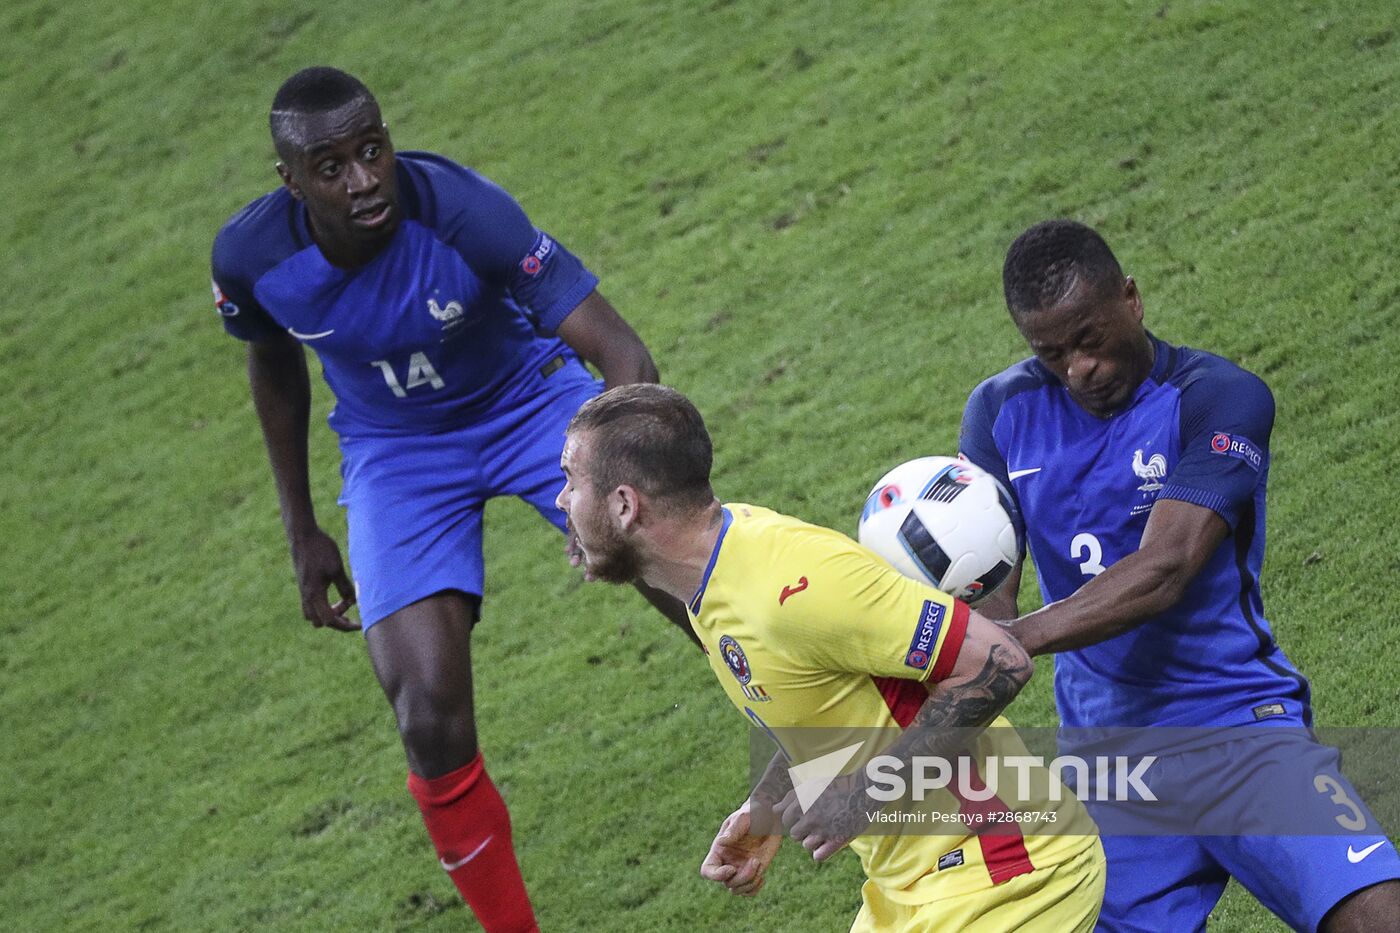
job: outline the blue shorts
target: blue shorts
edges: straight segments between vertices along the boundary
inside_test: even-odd
[[[1195,805],[1196,830],[1190,835],[1103,835],[1102,840],[1107,858],[1107,885],[1097,930],[1112,933],[1202,930],[1231,876],[1294,930],[1316,930],[1323,917],[1346,896],[1375,884],[1400,877],[1400,857],[1350,782],[1341,773],[1337,750],[1310,740],[1303,729],[1211,745],[1162,758],[1165,786],[1146,781],[1165,800],[1173,785],[1188,786],[1186,795]],[[1104,813],[1103,826],[1125,825],[1124,815],[1105,812],[1102,804],[1087,802],[1091,813]],[[1272,826],[1277,831],[1309,834],[1266,834]],[[1209,835],[1212,826],[1231,835]],[[1151,832],[1144,820],[1140,832]]]
[[[561,531],[567,522],[554,501],[564,482],[559,465],[566,426],[579,407],[603,388],[577,360],[567,356],[567,364],[547,375],[531,375],[537,382],[507,410],[486,421],[435,434],[341,438],[343,488],[339,501],[348,511],[349,558],[357,592],[361,623],[365,630],[397,610],[445,589],[480,595],[483,590],[482,520],[485,501],[495,496],[516,495],[529,503]]]

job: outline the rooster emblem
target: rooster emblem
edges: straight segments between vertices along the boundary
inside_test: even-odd
[[[1132,465],[1135,475],[1144,481],[1138,489],[1144,492],[1154,492],[1163,488],[1162,480],[1167,472],[1167,461],[1163,454],[1159,453],[1154,454],[1144,463],[1142,449],[1136,449]]]
[[[446,325],[462,317],[464,312],[462,304],[456,301],[450,301],[444,306],[439,306],[435,300],[430,298],[428,302],[429,313],[436,319]]]

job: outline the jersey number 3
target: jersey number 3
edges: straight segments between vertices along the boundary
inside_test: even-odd
[[[424,353],[416,351],[410,356],[406,382],[400,385],[390,363],[385,360],[372,361],[371,365],[379,367],[387,385],[397,398],[406,398],[407,391],[422,385],[429,385],[435,390],[443,388],[445,384]]]
[[[1070,555],[1072,559],[1080,560],[1079,568],[1082,573],[1088,576],[1095,576],[1103,572],[1107,568],[1101,563],[1103,554],[1100,542],[1092,533],[1082,532],[1073,537],[1070,547]]]

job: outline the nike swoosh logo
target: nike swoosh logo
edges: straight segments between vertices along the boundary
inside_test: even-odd
[[[302,340],[312,340],[324,337],[334,333],[334,329],[330,329],[322,332],[311,334],[307,334],[301,333],[289,327],[288,332],[293,336]]]
[[[1354,851],[1351,845],[1348,846],[1347,853],[1348,861],[1353,864],[1359,863],[1384,844],[1384,841],[1379,841],[1359,851]]]
[[[1021,470],[1013,471],[1008,474],[1008,479],[1013,480],[1040,472],[1044,468],[1031,468]]]
[[[470,853],[459,860],[450,863],[440,858],[439,861],[444,870],[450,872],[457,870],[471,861],[491,842],[494,836],[488,836],[477,848]]]

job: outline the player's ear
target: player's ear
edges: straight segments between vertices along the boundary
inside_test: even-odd
[[[609,506],[614,518],[622,530],[628,530],[636,523],[639,513],[640,499],[637,489],[629,485],[619,485],[609,499]]]
[[[1133,278],[1129,276],[1125,278],[1124,297],[1129,304],[1131,310],[1136,321],[1141,322],[1143,319],[1143,309],[1140,293]]]
[[[295,199],[300,200],[304,198],[301,190],[293,178],[290,170],[284,162],[278,161],[275,166],[276,170],[284,185]]]

